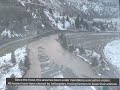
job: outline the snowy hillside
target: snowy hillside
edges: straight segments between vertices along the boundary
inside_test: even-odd
[[[1,57],[0,58],[0,90],[5,90],[6,80],[6,78],[10,78],[12,76],[10,75],[15,75],[15,77],[21,78],[24,74],[25,72],[20,69],[21,65],[20,67],[20,63],[21,61],[25,62],[25,56],[27,56],[26,49],[25,47],[21,47],[23,48],[18,48],[18,49],[13,52],[15,53],[9,53]],[[14,59],[12,58],[12,54],[16,55],[15,56],[15,63],[14,63],[10,60]]]
[[[51,22],[51,26],[53,26],[54,28],[54,26],[61,30],[65,30],[69,28],[71,28],[69,27],[73,25],[75,20],[74,21],[74,17],[69,17],[65,15],[66,16],[60,16],[60,13],[56,12],[55,11],[52,15],[48,10],[45,10],[44,12],[47,17],[48,17]],[[67,18],[68,18],[68,19],[67,20]]]
[[[2,37],[10,38],[14,38],[19,37],[29,36],[34,35],[32,34],[36,32],[39,33],[44,32],[44,30],[57,29],[65,30],[68,29],[75,29],[74,27],[75,19],[79,13],[80,17],[82,17],[88,20],[90,20],[94,18],[116,18],[118,14],[118,8],[116,4],[112,2],[107,2],[103,0],[8,0],[4,1],[0,1],[0,14],[1,12],[0,19],[1,19],[0,24],[0,33]]]
[[[105,48],[104,49],[104,53],[108,61],[116,67],[119,71],[120,73],[120,40],[116,40],[114,41],[113,41],[107,44]]]
[[[93,15],[91,16],[94,17],[98,17],[96,18],[100,17],[98,18],[105,17],[107,18],[108,17],[117,17],[118,13],[118,5],[117,7],[116,3],[112,2],[107,2],[103,0],[74,0],[76,1],[70,0],[73,6],[77,7],[80,11],[88,15],[89,16]],[[75,3],[72,3],[73,2]]]

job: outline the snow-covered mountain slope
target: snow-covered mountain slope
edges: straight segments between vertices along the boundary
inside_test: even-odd
[[[71,14],[75,16],[78,14],[82,15],[80,16],[87,18],[85,17],[90,18],[88,17],[97,18],[107,18],[112,17],[110,18],[118,17],[118,10],[119,10],[118,6],[115,2],[101,0],[34,0],[36,1],[32,0],[18,0],[18,2],[20,2],[24,7],[26,3],[37,5],[40,5],[44,7],[44,9],[49,9],[47,10],[51,9],[56,12],[59,12],[60,15],[71,15]]]
[[[75,19],[78,14],[82,17],[86,19],[101,18],[110,18],[117,17],[118,10],[117,5],[112,2],[113,3],[107,3],[103,0],[6,0],[4,1],[0,1],[0,14],[1,12],[0,19],[0,33],[2,37],[6,37],[5,36],[9,38],[22,37],[26,36],[33,35],[33,31],[35,35],[36,33],[34,32],[40,33],[44,31],[45,30],[56,29],[60,29],[64,30],[66,29],[73,28],[74,26]]]
[[[93,18],[93,16],[96,17],[116,17],[118,14],[118,5],[115,4],[117,3],[102,0],[70,0],[71,2],[75,2],[71,4],[73,5],[83,12],[86,13],[86,14],[91,16],[91,14]]]

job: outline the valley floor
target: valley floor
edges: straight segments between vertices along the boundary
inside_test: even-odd
[[[41,53],[48,56],[49,59],[53,62],[59,66],[61,66],[62,64],[63,67],[71,69],[77,76],[78,77],[83,78],[90,77],[88,78],[96,77],[100,77],[93,71],[95,70],[92,70],[90,65],[80,58],[75,56],[71,54],[67,51],[63,49],[59,43],[58,43],[56,39],[57,39],[57,35],[51,35],[53,36],[43,38],[37,41],[33,42],[29,44],[28,43],[29,50],[30,48],[30,53],[29,55],[31,64],[30,66],[30,70],[28,70],[28,71],[24,77],[27,78],[31,77],[32,78],[36,77],[41,78],[43,73],[41,71],[41,66],[40,66],[41,64],[39,60],[39,56],[38,58],[39,53]],[[25,89],[34,90],[32,89],[37,90],[45,90],[45,88],[44,87],[30,86],[26,87],[28,86],[22,86],[17,89],[19,90],[27,90]],[[81,90],[79,89],[84,90],[82,89],[87,90],[94,90],[91,88],[95,88],[93,87],[80,87],[77,89],[76,87],[76,90]],[[42,48],[42,51],[39,52],[39,48]],[[69,90],[73,90],[75,89],[73,86],[73,89],[69,89]],[[69,74],[71,74],[70,72]]]
[[[82,58],[78,57],[75,56],[64,49],[57,40],[58,39],[58,35],[57,34],[53,35],[39,39],[27,44],[25,44],[28,48],[29,49],[29,53],[30,63],[31,63],[30,68],[25,75],[24,78],[36,78],[49,77],[51,74],[51,77],[62,77],[60,78],[66,77],[70,77],[89,78],[101,77],[96,74],[96,72],[92,69],[91,65],[84,61]],[[100,54],[103,50],[103,46],[104,46],[109,42],[119,38],[120,33],[87,33],[82,32],[78,33],[66,33],[68,37],[73,37],[71,38],[73,42],[74,43],[79,42],[81,45],[81,43],[88,49],[93,50]],[[60,90],[57,88],[48,89],[47,87],[33,86],[21,86],[17,88],[19,89],[17,90],[27,90],[25,89],[34,90],[32,89],[37,90]],[[76,87],[72,87],[68,89],[71,90],[96,90],[95,88],[98,90],[101,90],[102,87],[79,87],[75,88]],[[58,73],[56,76],[52,74],[57,73]],[[106,75],[110,74],[112,71],[106,74]],[[15,44],[14,43],[12,47],[14,47]],[[112,76],[108,76],[110,77],[114,77],[114,75]],[[56,67],[53,65],[57,65],[57,67]],[[62,89],[64,90],[64,89],[66,90],[66,88]],[[60,68],[61,66],[62,68],[62,69]],[[117,90],[116,88],[115,90]],[[54,68],[51,68],[52,67]],[[56,69],[57,68],[57,71]],[[48,72],[50,73],[47,73]]]

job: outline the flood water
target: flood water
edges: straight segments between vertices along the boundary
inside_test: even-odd
[[[60,44],[57,40],[57,35],[51,35],[53,36],[43,38],[37,41],[33,42],[29,44],[28,43],[28,47],[30,50],[29,56],[31,65],[30,64],[30,69],[29,69],[24,77],[25,78],[42,78],[42,74],[43,74],[41,70],[41,66],[40,57],[37,56],[40,54],[40,53],[47,56],[46,58],[50,60],[52,62],[53,62],[59,66],[61,66],[61,65],[65,68],[69,68],[72,72],[68,72],[69,75],[70,73],[72,77],[72,73],[74,73],[77,77],[81,78],[85,78],[87,77],[91,78],[94,77],[94,78],[99,76],[92,70],[90,65],[86,62],[80,58],[75,56],[67,51],[63,48],[62,48]],[[17,89],[20,90],[24,90],[28,89],[31,90],[46,90],[46,88],[45,87],[35,86],[21,86]],[[61,90],[94,90],[93,87],[84,87],[80,86],[82,87],[69,87],[65,88],[65,87]],[[51,90],[60,90],[59,87],[52,87],[54,88],[50,89]],[[38,48],[42,48],[42,50],[38,50]],[[64,74],[62,73],[61,73],[62,75]]]

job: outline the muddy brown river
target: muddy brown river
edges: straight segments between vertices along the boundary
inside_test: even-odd
[[[38,56],[38,49],[39,47],[43,48],[43,50],[44,54],[45,54],[52,60],[57,64],[59,65],[63,65],[63,67],[66,67],[71,69],[78,77],[82,78],[89,77],[89,78],[96,77],[100,77],[93,71],[95,70],[92,70],[90,65],[86,62],[80,58],[73,55],[67,51],[63,48],[62,48],[60,44],[57,40],[57,35],[53,35],[51,36],[42,38],[42,39],[35,41],[27,45],[30,50],[29,56],[31,65],[30,64],[30,69],[29,69],[24,77],[25,78],[42,78],[41,68],[40,66],[40,62]],[[18,90],[46,90],[46,88],[42,86],[43,87],[39,86],[20,86],[19,85]],[[77,90],[92,90],[94,90],[89,87],[86,87],[83,89],[83,87],[80,87],[82,88]],[[76,90],[78,89],[74,89]]]

